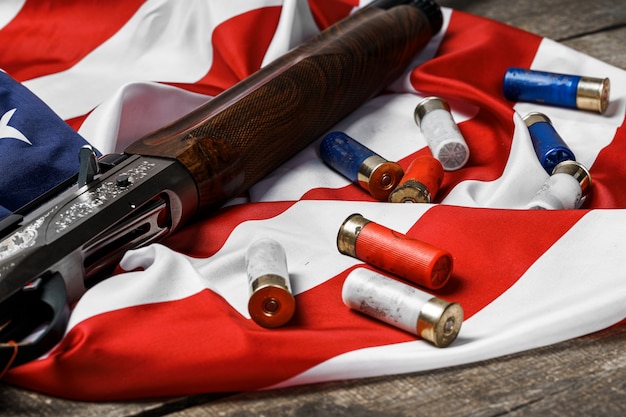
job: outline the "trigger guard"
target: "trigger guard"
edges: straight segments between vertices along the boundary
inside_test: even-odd
[[[62,277],[59,273],[55,273],[41,283],[41,295],[39,301],[43,307],[47,307],[52,311],[52,316],[47,322],[46,326],[37,336],[34,340],[7,342],[0,343],[0,369],[6,369],[14,367],[36,359],[48,352],[61,340],[65,332],[66,326],[69,320],[70,310],[67,301],[67,293],[65,283]],[[32,306],[25,306],[26,309]]]

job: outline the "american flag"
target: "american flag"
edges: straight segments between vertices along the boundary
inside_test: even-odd
[[[128,252],[115,275],[91,288],[74,307],[65,338],[41,359],[12,369],[4,376],[9,383],[57,396],[85,400],[113,400],[273,388],[324,381],[421,371],[479,361],[575,338],[623,322],[626,316],[626,274],[622,261],[626,248],[626,196],[624,182],[626,72],[546,39],[490,20],[444,8],[444,26],[399,80],[334,127],[406,169],[415,156],[430,153],[426,140],[413,120],[413,109],[424,96],[445,97],[472,154],[465,168],[447,172],[433,204],[394,204],[374,201],[368,193],[328,167],[319,159],[318,140],[215,215],[186,227],[163,242]],[[109,1],[105,8],[95,1],[75,0],[42,4],[34,0],[12,0],[0,4],[0,67],[60,117],[47,123],[74,128],[61,133],[53,152],[38,152],[38,163],[25,162],[35,144],[35,134],[0,138],[1,189],[0,204],[9,212],[38,192],[18,185],[26,175],[60,182],[68,172],[51,173],[46,167],[63,157],[74,158],[83,138],[103,153],[118,152],[143,135],[183,115],[365,3],[354,0],[197,0],[193,1],[157,0]],[[341,300],[341,286],[348,273],[364,263],[337,252],[336,235],[343,220],[355,211],[380,224],[450,251],[455,261],[449,284],[432,294],[461,304],[466,315],[460,334],[452,345],[442,350],[412,335],[348,309]],[[548,176],[535,156],[523,115],[532,111],[544,112],[593,178],[593,190],[580,210],[524,210]],[[605,114],[506,101],[501,90],[505,70],[511,66],[611,79],[611,102]],[[249,243],[267,236],[284,245],[296,307],[295,317],[282,328],[264,329],[251,320],[247,309],[248,289],[244,258]],[[2,126],[17,128],[21,105],[1,102]],[[70,162],[63,164],[68,171],[76,169]]]

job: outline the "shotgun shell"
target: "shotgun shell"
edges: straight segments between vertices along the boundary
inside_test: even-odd
[[[530,209],[547,209],[552,210],[575,209],[581,206],[591,189],[591,175],[583,165],[578,162],[569,160],[560,163],[555,168],[553,173],[545,182],[531,201],[526,207]]]
[[[283,247],[277,242],[271,239],[265,238],[255,242],[248,247],[245,258],[250,294],[248,305],[249,314],[256,323],[267,328],[279,327],[287,323],[295,313],[295,300],[292,294],[287,268],[286,254]]]
[[[324,162],[337,171],[366,190],[376,199],[382,201],[387,201],[389,195],[403,176],[403,171],[399,164],[388,161],[344,133],[335,131],[327,134],[323,139],[320,145],[320,154]]]
[[[416,106],[414,113],[414,119],[424,135],[428,145],[434,157],[441,162],[444,170],[449,171],[460,169],[466,164],[469,158],[469,149],[466,142],[452,116],[449,104],[441,98],[432,96],[424,99]]]
[[[357,268],[348,275],[342,287],[342,298],[345,305],[353,309],[428,340],[438,347],[447,347],[455,340],[460,330],[463,319],[463,309],[458,303],[446,301],[418,289],[365,268]]]
[[[528,128],[533,146],[540,163],[549,175],[551,175],[555,167],[561,162],[568,160],[576,160],[575,155],[555,130],[550,119],[544,114],[536,112],[532,112],[524,116],[523,119]]]
[[[432,289],[441,288],[449,279],[453,265],[453,259],[450,253],[420,240],[410,238],[403,234],[385,227],[366,219],[361,214],[351,214],[341,226],[337,238],[337,245],[339,252],[353,257],[421,286]]]
[[[389,197],[389,201],[393,203],[430,203],[434,198],[443,180],[443,168],[440,162],[432,156],[426,155],[422,155],[414,159],[409,166],[398,186],[392,192]]]
[[[591,190],[592,182],[592,178],[590,173],[586,167],[579,162],[572,160],[568,160],[560,163],[553,170],[552,174],[563,173],[568,174],[572,176],[578,181],[580,185],[583,198],[587,196]]]
[[[596,78],[581,76],[538,71],[512,67],[507,70],[504,77],[503,88],[504,95],[508,100],[538,103],[561,107],[593,111],[601,113],[605,112],[609,102],[610,88],[610,80],[606,78]]]

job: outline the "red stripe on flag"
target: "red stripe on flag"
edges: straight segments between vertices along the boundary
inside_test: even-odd
[[[64,121],[66,122],[66,123],[76,131],[78,131],[90,113],[87,113],[87,114],[69,119]]]
[[[502,82],[506,69],[511,66],[529,67],[541,42],[542,37],[490,20],[458,11],[453,11],[449,25],[446,30],[446,35],[441,43],[435,58],[424,63],[413,72],[411,81],[417,90],[429,94],[442,94],[460,99],[488,108],[492,111],[508,113],[512,105],[504,97],[502,91]]]
[[[51,4],[42,1],[27,1],[16,17],[0,31],[0,67],[20,82],[65,70],[71,67],[118,31],[133,15],[145,0],[136,0],[120,1],[103,3],[97,0],[68,0]]]
[[[355,7],[359,5],[359,0],[351,0],[335,1],[332,7],[328,7],[328,1],[320,0],[309,0],[308,3],[312,14],[318,28],[323,29],[348,16],[353,9]]]
[[[303,200],[331,200],[354,201],[369,201],[374,202],[376,201],[366,190],[355,184],[351,184],[340,188],[335,189],[331,188],[315,188],[308,191],[300,198]]]
[[[207,95],[216,95],[250,75],[260,68],[265,54],[274,35],[280,17],[281,7],[265,7],[244,13],[226,21],[216,27],[213,32],[212,43],[214,53],[212,65],[208,73],[194,84],[170,83],[168,84]]]
[[[540,211],[488,209],[447,206],[436,206],[424,214],[418,223],[405,234],[420,239],[449,251],[454,257],[454,269],[451,279],[445,287],[435,293],[443,298],[461,302],[467,319],[495,299],[517,281],[534,262],[584,216],[585,210]]]
[[[245,221],[263,220],[273,218],[290,208],[296,202],[268,202],[266,203],[250,203],[228,207],[209,219],[188,225],[166,239],[163,243],[170,248],[193,257],[209,257],[218,251],[224,244],[232,232],[237,226]]]

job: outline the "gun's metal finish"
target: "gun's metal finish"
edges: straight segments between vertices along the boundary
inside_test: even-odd
[[[188,172],[177,161],[158,158],[131,156],[102,176],[81,188],[71,189],[41,206],[23,219],[22,226],[0,241],[0,294],[6,298],[20,289],[30,279],[38,277],[50,270],[63,272],[70,303],[76,301],[84,291],[84,282],[96,277],[114,263],[122,252],[129,248],[143,245],[161,237],[177,227],[190,213],[185,213],[185,208],[197,206],[197,195],[194,184]]]
[[[314,140],[398,77],[417,53],[442,26],[440,7],[430,0],[377,0],[267,66],[179,120],[140,139],[126,149],[123,155],[104,156],[96,165],[90,150],[83,150],[79,175],[17,212],[0,224],[0,362],[14,366],[37,357],[52,347],[61,336],[69,305],[75,302],[91,283],[107,276],[126,250],[159,240],[196,215],[207,213],[248,188]],[[49,322],[47,329],[34,342],[18,342],[42,322]]]
[[[91,182],[81,187],[70,188],[24,217],[20,226],[0,241],[0,293],[2,300],[0,307],[0,330],[4,342],[26,336],[36,326],[66,312],[66,306],[71,305],[84,293],[86,287],[107,276],[112,270],[126,250],[144,245],[162,238],[180,225],[193,213],[189,208],[197,207],[197,192],[191,177],[186,169],[175,160],[138,156],[130,156]],[[55,300],[53,305],[42,305],[37,298],[51,292],[51,282],[57,292],[63,290],[63,297],[49,295],[48,299]],[[59,336],[63,334],[65,323],[56,323],[57,329],[49,328]],[[43,354],[50,346],[34,351],[32,344],[26,344],[33,353]],[[21,364],[23,355],[17,358],[13,365]],[[64,298],[63,304],[59,304],[58,298]],[[20,347],[22,353],[29,352]]]

